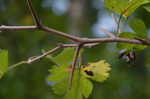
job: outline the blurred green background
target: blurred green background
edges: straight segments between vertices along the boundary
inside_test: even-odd
[[[122,60],[118,59],[119,52],[116,48],[115,43],[110,43],[108,44],[102,44],[91,49],[87,48],[85,49],[83,54],[84,58],[84,63],[97,61],[101,59],[106,59],[112,66],[112,70],[109,79],[103,83],[99,84],[94,82],[95,86],[93,92],[88,99],[150,99],[150,49],[148,48],[141,52],[137,53],[137,57],[134,64],[129,64]],[[99,27],[103,27],[113,32],[116,28],[116,25],[112,17],[112,12],[109,12],[105,7],[104,9],[103,0],[32,0],[35,8],[43,23],[50,27],[64,32],[83,37],[102,37],[106,35],[100,31]],[[46,79],[48,75],[48,69],[51,68],[51,61],[47,59],[43,59],[40,61],[34,63],[30,65],[23,65],[6,74],[0,81],[0,99],[62,99],[54,95],[49,85],[47,84]],[[70,43],[70,41],[63,38],[59,37],[40,31],[2,31],[0,34],[0,49],[9,49],[9,66],[23,60],[27,59],[29,57],[38,55],[42,54],[42,49],[48,50],[53,48],[59,43]],[[0,25],[32,25],[33,23],[32,18],[28,10],[27,5],[25,0],[0,0]],[[136,12],[132,17],[142,18],[148,28],[150,25],[150,14],[145,9],[141,7]],[[131,31],[131,28],[126,28],[126,31]]]

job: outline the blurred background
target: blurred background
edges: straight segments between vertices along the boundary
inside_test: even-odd
[[[102,44],[90,49],[86,48],[83,53],[84,59],[84,63],[97,61],[101,59],[106,59],[112,66],[112,70],[110,74],[110,78],[102,84],[93,82],[95,84],[93,92],[88,99],[150,99],[150,49],[148,48],[141,52],[137,53],[137,57],[135,63],[129,64],[122,60],[118,59],[119,53],[119,49],[118,51],[114,43],[110,43],[108,44]],[[113,32],[116,28],[116,24],[112,16],[112,12],[108,11],[104,6],[103,0],[32,0],[35,8],[43,23],[50,27],[64,32],[83,37],[102,37],[107,36],[99,29],[102,27],[108,30]],[[49,85],[47,84],[46,79],[48,75],[48,71],[51,67],[51,61],[45,58],[38,62],[36,62],[30,65],[23,65],[6,74],[0,81],[0,99],[62,99],[55,95],[54,95]],[[42,54],[42,49],[46,50],[51,49],[59,43],[70,43],[70,41],[60,37],[56,36],[40,31],[2,31],[0,34],[0,49],[9,49],[9,66],[23,60],[27,59],[29,57],[38,55]],[[31,16],[28,10],[27,5],[25,0],[0,0],[0,25],[33,25],[33,21]],[[150,14],[145,9],[141,7],[136,12],[132,17],[137,17],[142,19],[145,23],[147,27],[150,27]],[[131,31],[129,27],[123,29],[129,31]],[[118,15],[113,15],[116,17]]]

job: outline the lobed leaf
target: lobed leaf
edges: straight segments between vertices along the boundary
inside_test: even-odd
[[[49,70],[50,74],[48,77],[48,81],[52,87],[52,91],[53,90],[55,94],[62,96],[63,99],[70,99],[71,96],[71,99],[83,99],[83,97],[88,98],[88,97],[92,91],[93,87],[93,84],[85,77],[81,75],[80,70],[81,69],[76,69],[76,72],[75,70],[74,75],[72,83],[71,89],[69,89],[69,79],[71,70],[70,66],[70,62],[72,62],[74,49],[70,48],[72,49],[68,48],[70,49],[66,49],[60,53],[61,54],[54,57],[51,57],[51,58],[57,65],[57,61],[59,64],[56,66],[55,64],[52,69]],[[62,60],[60,59],[64,58],[67,59],[62,61]],[[66,56],[67,55],[69,56]],[[66,57],[68,58],[65,58]]]
[[[102,82],[106,80],[109,76],[109,73],[107,73],[111,70],[110,66],[111,65],[104,60],[102,60],[94,63],[89,63],[88,66],[84,67],[82,70],[82,72],[83,76],[84,76],[93,80],[97,81],[98,82]]]

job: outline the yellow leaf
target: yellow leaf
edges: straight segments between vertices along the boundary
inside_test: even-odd
[[[102,60],[97,62],[91,63],[90,63],[85,67],[82,68],[82,75],[86,77],[99,82],[103,82],[105,80],[109,77],[109,72],[111,69],[110,64],[105,61],[106,60]]]

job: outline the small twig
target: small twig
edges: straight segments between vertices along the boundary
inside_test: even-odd
[[[62,46],[58,46],[56,47],[51,50],[46,52],[41,55],[34,58],[32,58],[32,57],[28,59],[27,64],[30,64],[43,58],[52,53],[57,51],[62,48],[64,48]]]
[[[27,0],[27,2],[30,12],[31,13],[34,20],[37,26],[41,26],[41,22],[36,12],[33,7],[32,2],[31,0]]]
[[[120,26],[121,20],[123,16],[122,13],[119,17],[117,24],[117,31],[115,32],[120,33]]]
[[[80,45],[76,44],[61,44],[56,47],[46,52],[39,56],[36,56],[28,58],[26,61],[22,61],[13,65],[9,66],[9,70],[10,70],[19,66],[23,64],[30,64],[39,60],[47,56],[48,55],[53,53],[59,50],[60,49],[70,47],[77,47]],[[92,47],[100,43],[94,43],[92,44],[85,44],[84,47]]]
[[[118,24],[116,23],[118,23],[116,18],[114,14],[112,12],[112,18],[116,24],[117,26]]]
[[[111,37],[114,38],[116,37],[113,33],[108,31],[108,30],[105,29],[100,27],[101,32],[102,31]]]
[[[11,70],[23,64],[27,64],[27,61],[22,61],[13,65],[9,66],[8,70]]]
[[[11,66],[9,66],[9,70],[13,70],[12,69],[17,67],[23,64],[30,64],[43,58],[50,54],[51,54],[57,51],[62,48],[64,47],[60,46],[62,45],[58,46],[46,52],[39,56],[35,57],[31,57],[26,60],[27,61],[22,61],[18,63]]]
[[[88,39],[83,43],[105,43],[112,42],[110,43],[115,42],[119,42],[133,44],[146,45],[148,45],[149,47],[150,43],[150,42],[145,42],[145,43],[135,39],[130,39],[118,37],[114,37],[116,38],[98,38]]]
[[[76,49],[75,54],[72,65],[72,70],[70,75],[69,84],[69,90],[71,88],[73,79],[76,66],[79,54],[81,49],[84,44],[82,42],[81,45],[80,43]]]
[[[1,25],[0,28],[1,31],[16,30],[35,30],[39,28],[36,26],[9,26]]]

